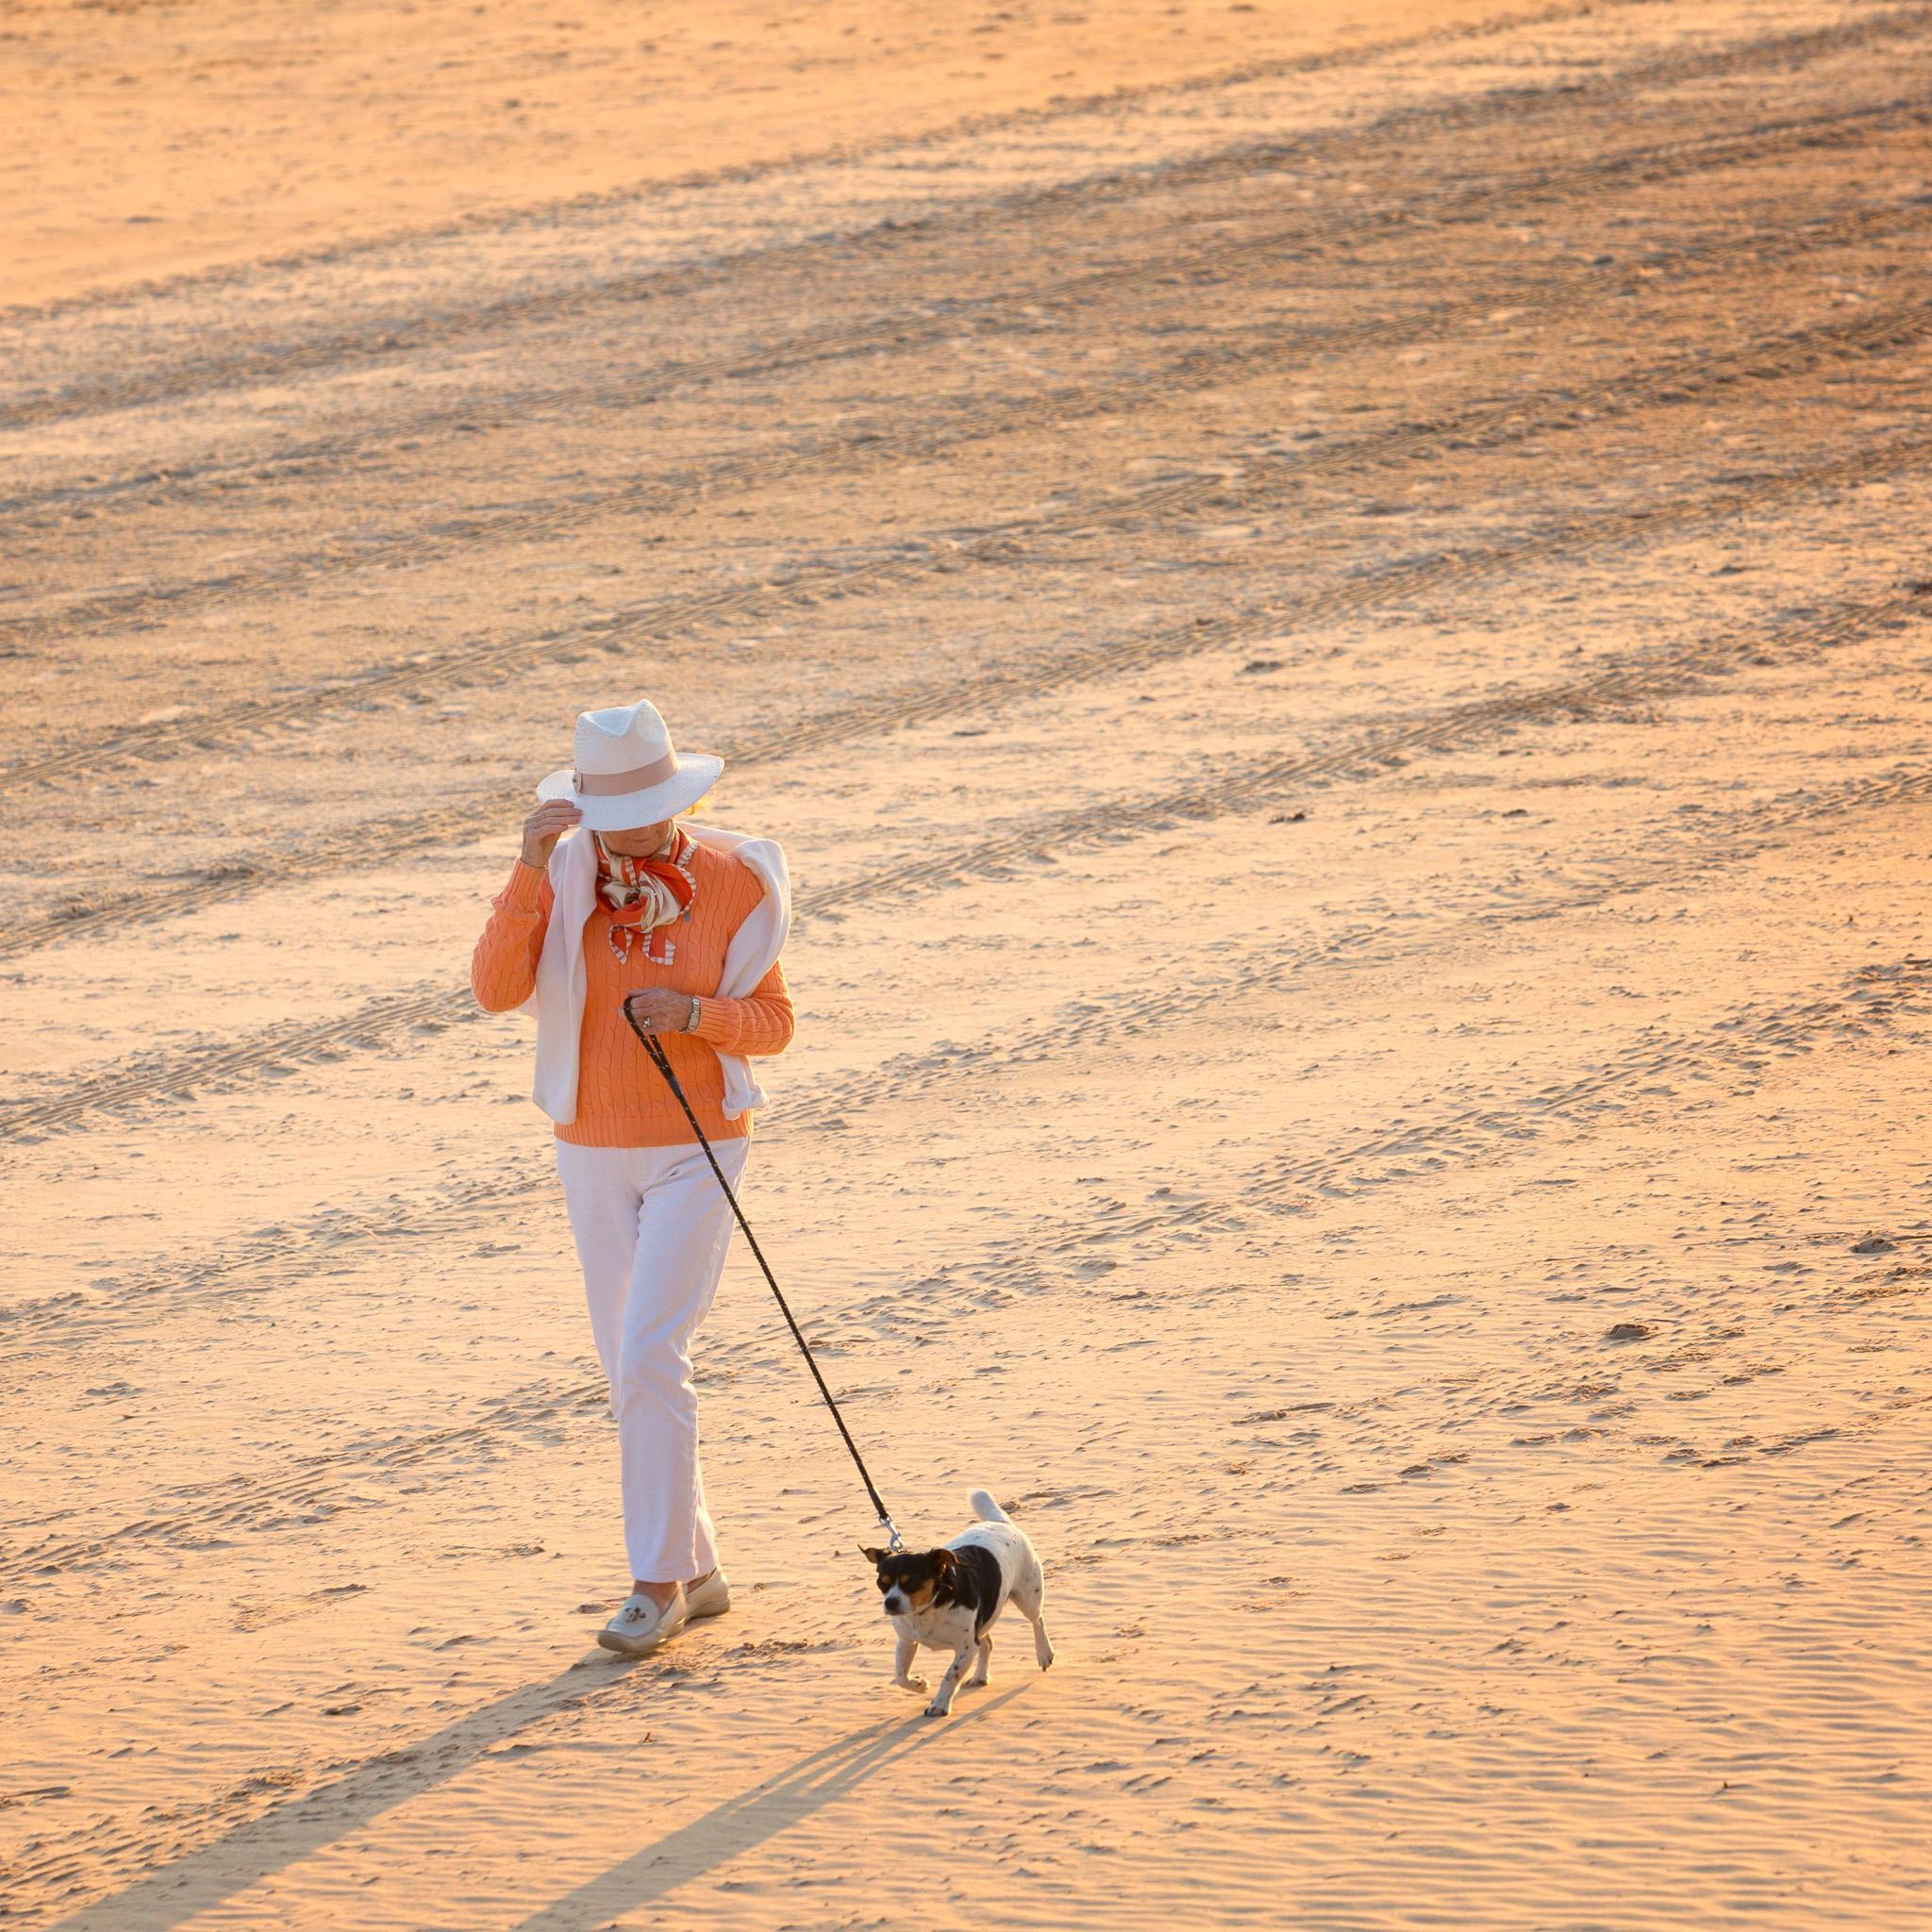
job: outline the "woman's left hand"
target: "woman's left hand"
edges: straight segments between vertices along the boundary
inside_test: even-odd
[[[690,1017],[691,995],[660,988],[640,990],[628,996],[625,1005],[638,1024],[648,1033],[670,1033],[683,1030]]]

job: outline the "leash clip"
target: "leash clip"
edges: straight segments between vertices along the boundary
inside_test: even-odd
[[[882,1527],[887,1531],[889,1539],[888,1547],[888,1554],[897,1553],[905,1547],[904,1541],[890,1516],[882,1513],[879,1519]]]

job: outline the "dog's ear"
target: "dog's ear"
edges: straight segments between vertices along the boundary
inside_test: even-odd
[[[950,1580],[957,1568],[957,1559],[951,1549],[941,1548],[932,1552],[934,1564],[939,1577],[941,1581]]]
[[[875,1567],[883,1561],[887,1553],[881,1549],[863,1546],[859,1546],[861,1555]]]

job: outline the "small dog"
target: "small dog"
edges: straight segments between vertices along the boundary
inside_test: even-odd
[[[1009,1599],[1032,1624],[1037,1660],[1042,1671],[1051,1666],[1055,1655],[1043,1624],[1043,1572],[1031,1542],[985,1491],[974,1491],[968,1499],[978,1523],[942,1547],[921,1553],[863,1548],[861,1553],[875,1565],[884,1611],[899,1632],[892,1682],[900,1688],[924,1693],[927,1680],[908,1674],[919,1646],[950,1652],[953,1658],[924,1711],[927,1716],[946,1716],[970,1658],[977,1657],[974,1674],[963,1681],[969,1689],[988,1683],[991,1641],[988,1630]]]

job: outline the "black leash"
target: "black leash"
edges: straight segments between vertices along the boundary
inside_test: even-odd
[[[630,1008],[634,994],[625,997],[622,1007],[625,1018],[646,1049],[686,1115],[791,1332],[800,1348],[856,1466],[880,1524],[889,1535],[889,1548],[895,1551],[903,1547],[903,1541],[866,1467],[836,1401],[757,1241],[659,1041],[641,1025]]]

